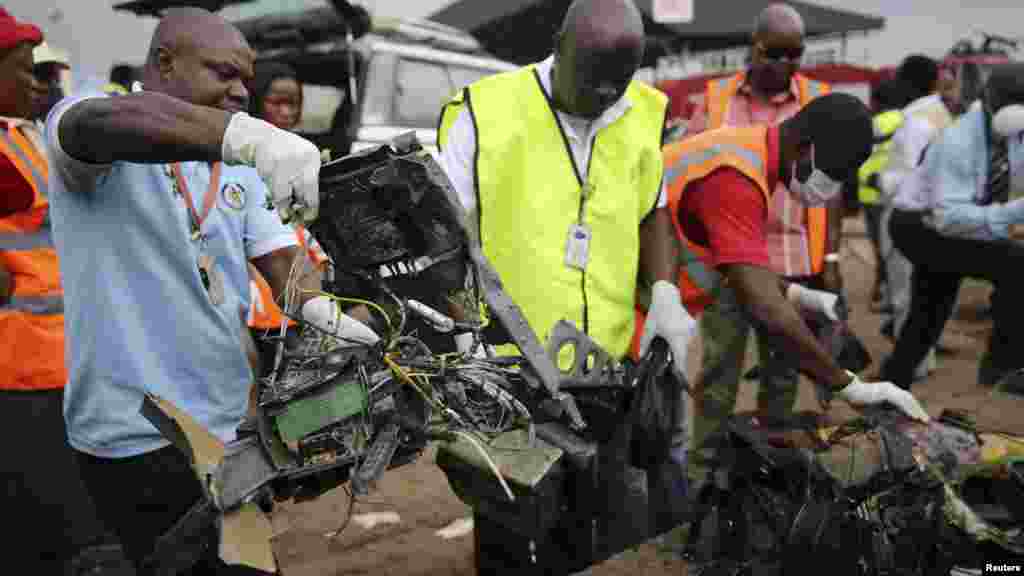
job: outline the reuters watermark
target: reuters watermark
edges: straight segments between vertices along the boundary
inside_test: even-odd
[[[1024,574],[1024,565],[1017,562],[986,562],[983,567],[982,572],[984,574]]]

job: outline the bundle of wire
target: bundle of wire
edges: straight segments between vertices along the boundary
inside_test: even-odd
[[[457,437],[466,440],[481,454],[511,500],[515,498],[491,455],[489,446],[495,436],[516,428],[527,428],[530,438],[534,437],[531,411],[512,391],[525,389],[517,369],[493,360],[458,354],[434,354],[422,340],[405,332],[407,303],[382,285],[380,290],[396,303],[397,317],[390,315],[378,304],[372,301],[301,289],[304,254],[297,254],[280,306],[286,317],[275,337],[277,348],[273,369],[262,383],[265,398],[289,400],[328,383],[350,365],[354,354],[358,354],[367,403],[365,411],[353,425],[365,430],[363,437],[370,442],[377,431],[365,429],[373,423],[372,414],[376,406],[386,402],[394,405],[394,391],[403,386],[415,392],[429,408],[429,418],[423,431],[428,437],[450,439]],[[370,346],[346,340],[325,332],[298,317],[295,308],[301,294],[326,297],[339,303],[338,309],[356,305],[367,306],[382,317],[387,330],[378,344]],[[299,339],[286,346],[287,318],[299,324]]]

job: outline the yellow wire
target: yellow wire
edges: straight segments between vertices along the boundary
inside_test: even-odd
[[[439,406],[435,401],[426,394],[415,381],[411,379],[407,373],[395,362],[389,356],[385,355],[384,360],[385,362],[396,376],[401,380],[412,387],[432,406],[439,409],[444,407]]]
[[[380,313],[384,318],[388,328],[389,334],[393,331],[391,319],[382,307],[373,302],[361,299],[337,296],[326,292],[314,290],[303,290],[305,293],[323,296],[336,301],[365,305],[373,308]]]

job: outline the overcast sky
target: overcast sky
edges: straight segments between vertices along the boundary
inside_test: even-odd
[[[942,56],[954,42],[976,30],[1014,36],[1022,34],[1022,10],[1020,0],[867,0],[807,0],[814,3],[882,16],[887,19],[886,30],[868,37],[849,41],[848,57],[874,65],[896,64],[909,51],[919,51],[932,56]],[[105,75],[113,62],[140,63],[156,21],[117,14],[109,7],[122,0],[0,0],[16,16],[40,24],[50,42],[72,53],[80,80],[84,73]],[[424,17],[449,4],[452,0],[363,0],[363,4],[377,14],[389,16]],[[322,0],[270,0],[287,7],[322,2]],[[474,0],[482,2],[492,2],[504,0]],[[744,0],[719,0],[737,2]]]

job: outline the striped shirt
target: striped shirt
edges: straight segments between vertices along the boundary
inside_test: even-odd
[[[805,205],[792,195],[783,183],[779,181],[771,198],[769,215],[766,229],[771,269],[782,277],[796,277],[812,275]],[[748,83],[744,82],[729,106],[725,124],[732,126],[747,126],[755,124],[767,124],[776,125],[793,116],[800,110],[799,88],[795,78],[790,85],[790,90],[766,100],[754,96]],[[695,110],[688,131],[695,134],[707,129],[707,102],[702,102]]]

